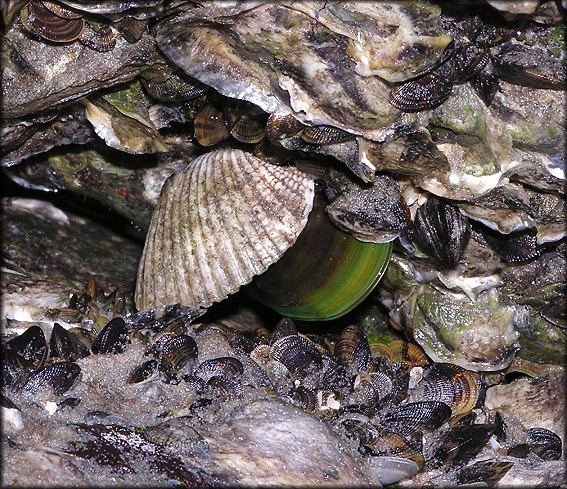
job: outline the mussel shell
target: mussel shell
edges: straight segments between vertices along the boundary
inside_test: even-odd
[[[55,323],[52,332],[49,343],[49,355],[50,359],[59,359],[68,362],[72,362],[90,354],[89,348],[74,335],[64,328],[59,323]]]
[[[131,372],[126,381],[127,384],[135,384],[143,382],[149,379],[153,376],[158,372],[158,361],[155,359],[150,359],[138,366]]]
[[[164,186],[147,235],[145,249],[140,263],[136,291],[136,302],[139,310],[150,309],[163,310],[167,305],[177,304],[197,311],[208,307],[213,303],[224,299],[252,280],[253,276],[262,273],[292,245],[305,225],[312,206],[315,182],[309,177],[295,168],[274,166],[240,150],[220,150],[197,157],[185,170],[170,177]]]
[[[469,42],[463,42],[458,46],[456,46],[453,58],[454,80],[455,83],[462,83],[479,74],[482,69],[486,66],[490,58],[488,51],[480,48]]]
[[[471,425],[458,426],[452,427],[446,434],[442,442],[437,448],[435,452],[434,458],[444,463],[460,462],[465,463],[477,455],[485,446],[494,432],[496,427],[494,424],[469,424]]]
[[[407,112],[412,112],[435,108],[443,103],[451,94],[453,86],[452,75],[453,77],[453,70],[452,63],[448,61],[438,67],[436,70],[426,74],[421,77],[401,84],[396,87],[390,92],[389,101],[394,107]]]
[[[394,484],[403,480],[411,477],[418,473],[420,468],[418,463],[407,458],[392,456],[371,456],[366,459],[366,462],[377,476],[382,485]]]
[[[210,104],[207,104],[197,112],[194,121],[194,135],[199,144],[207,147],[212,146],[229,137],[230,134],[225,124],[222,110],[219,109]]]
[[[389,361],[393,365],[397,364],[404,367],[425,366],[428,362],[427,356],[425,354],[419,347],[412,343],[401,340],[393,340],[385,345],[390,353]]]
[[[334,144],[354,139],[355,135],[333,126],[308,126],[301,131],[300,136],[306,143],[321,145]]]
[[[41,1],[33,0],[20,12],[20,17],[24,26],[31,32],[49,41],[61,43],[72,42],[80,37],[84,28],[84,22],[82,18],[63,18],[55,14],[46,8]]]
[[[528,443],[531,449],[536,455],[544,460],[560,460],[562,453],[562,440],[556,433],[544,428],[531,428],[527,430],[527,437]]]
[[[165,360],[167,365],[166,367],[170,374],[181,371],[188,363],[197,359],[198,353],[198,349],[197,344],[194,339],[190,336],[182,334],[173,337],[163,345],[161,353],[162,360]],[[163,362],[160,368],[164,367]]]
[[[270,345],[274,343],[280,339],[286,336],[293,335],[297,335],[298,331],[294,321],[288,317],[283,317],[277,324],[271,336],[270,341]]]
[[[298,385],[298,386],[294,388],[290,396],[295,405],[296,405],[308,412],[314,412],[317,408],[318,401],[316,393],[312,390],[302,385]]]
[[[514,231],[505,235],[489,229],[483,229],[482,234],[485,241],[508,263],[522,263],[533,259],[539,256],[542,250],[540,245],[537,242],[537,228],[528,228],[522,230]]]
[[[385,397],[393,391],[394,385],[390,376],[382,372],[373,372],[371,373],[362,373],[358,375],[354,383],[354,387],[353,398],[354,402],[362,402],[370,406],[376,406]]]
[[[453,377],[445,375],[432,370],[427,370],[412,395],[412,399],[440,401],[452,407],[455,397],[455,389],[452,378]]]
[[[244,368],[240,360],[234,357],[217,357],[205,361],[200,364],[195,371],[194,374],[207,382],[214,376],[225,376],[230,378],[242,375]]]
[[[453,268],[459,263],[471,234],[469,222],[457,207],[430,196],[425,204],[417,210],[413,229],[414,239],[419,248],[433,258],[444,267]]]
[[[55,395],[60,395],[71,389],[77,380],[82,369],[76,363],[68,362],[58,362],[44,367],[33,374],[29,378],[22,388],[24,392],[35,394],[45,390]]]
[[[31,364],[35,368],[40,367],[44,362],[47,356],[47,342],[43,330],[38,326],[31,326],[20,335],[10,340],[3,345],[3,349],[8,349],[17,355],[23,358]]]
[[[366,450],[373,456],[393,456],[411,460],[418,464],[420,471],[425,467],[425,460],[421,448],[416,446],[407,439],[398,433],[383,428],[375,427],[366,439],[361,439],[361,443]]]
[[[418,431],[435,429],[440,427],[446,421],[451,417],[451,409],[446,403],[438,401],[420,401],[403,405],[387,413],[384,417],[382,421],[383,426],[404,436],[406,436]]]
[[[506,474],[510,470],[514,464],[513,462],[505,461],[495,461],[490,460],[486,461],[481,461],[469,466],[465,467],[457,472],[456,477],[458,484],[472,484],[476,482],[482,482],[488,485],[486,487],[495,487],[497,484]]]
[[[35,369],[34,364],[30,361],[19,355],[10,349],[4,348],[2,350],[2,386],[10,386],[17,385],[22,379],[26,379]]]
[[[188,100],[199,97],[205,94],[209,88],[196,80],[189,81],[175,74],[173,74],[161,83],[153,80],[140,79],[143,85],[151,96],[156,99],[167,102],[173,102],[177,101]]]
[[[132,44],[140,40],[147,28],[148,20],[143,20],[137,19],[133,17],[128,16],[115,23],[115,26],[122,36],[127,42]]]
[[[91,348],[92,352],[95,354],[114,354],[123,353],[130,341],[127,327],[124,321],[121,317],[116,317],[109,321],[98,335]]]
[[[98,52],[107,52],[112,50],[116,44],[117,33],[107,24],[98,24],[95,29],[91,24],[87,23],[83,32],[78,39],[81,43]]]
[[[519,85],[536,88],[561,90],[566,88],[567,83],[564,59],[555,57],[546,51],[540,48],[512,42],[504,42],[491,50],[491,59],[495,74],[501,79]]]
[[[453,377],[454,390],[455,392],[453,404],[450,406],[454,415],[462,414],[471,411],[476,405],[480,396],[481,388],[480,374],[470,371],[465,371],[465,372],[458,374]]]
[[[381,244],[361,242],[350,235],[336,228],[325,213],[323,200],[316,198],[306,226],[298,238],[296,244],[287,251],[279,261],[270,267],[266,273],[256,277],[251,285],[245,289],[248,294],[283,315],[302,320],[330,320],[344,315],[355,307],[370,294],[384,273],[390,260],[392,243]]]
[[[499,79],[490,69],[484,69],[475,77],[471,80],[471,84],[476,93],[479,95],[484,102],[486,106],[490,106],[499,88]]]
[[[274,143],[281,139],[285,139],[297,135],[305,126],[297,119],[290,114],[280,114],[272,113],[268,118],[266,125],[266,133],[268,138]]]
[[[289,335],[278,340],[271,345],[270,350],[270,359],[278,361],[282,364],[294,375],[301,375],[307,373],[310,369],[322,367],[322,357],[315,345],[304,337],[296,335]]]
[[[244,396],[244,391],[241,385],[238,381],[223,374],[224,375],[215,375],[209,378],[207,385],[219,394],[224,397],[232,399]]]
[[[366,334],[356,325],[349,325],[342,330],[335,345],[334,354],[339,364],[346,365],[352,365],[356,372],[366,370],[371,358],[371,352]]]
[[[263,111],[251,104],[240,103],[235,105],[229,105],[223,107],[224,120],[230,133],[236,140],[244,143],[253,144],[260,142],[265,137],[266,129],[265,130],[267,116]]]

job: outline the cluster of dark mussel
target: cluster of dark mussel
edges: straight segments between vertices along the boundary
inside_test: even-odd
[[[24,392],[35,398],[45,392],[58,399],[57,406],[77,406],[80,400],[72,396],[72,389],[80,378],[81,368],[75,361],[88,355],[123,353],[135,336],[147,345],[143,362],[130,372],[125,383],[163,382],[193,389],[198,398],[189,409],[195,413],[218,406],[218,402],[245,397],[244,365],[236,356],[247,355],[259,366],[258,373],[262,379],[257,385],[321,419],[371,461],[395,456],[409,477],[424,469],[447,466],[456,468],[456,481],[462,483],[479,481],[495,483],[512,467],[513,462],[486,460],[464,467],[493,440],[505,456],[525,457],[531,452],[545,460],[558,460],[562,452],[561,439],[553,432],[540,428],[532,428],[526,432],[526,443],[512,445],[506,442],[506,427],[499,416],[483,412],[484,382],[482,375],[452,364],[430,362],[420,348],[403,340],[370,343],[361,328],[350,324],[338,334],[300,334],[291,318],[283,318],[271,333],[263,327],[249,332],[220,323],[192,324],[173,307],[160,320],[147,315],[116,315],[104,324],[104,319],[120,301],[116,292],[107,296],[90,286],[97,299],[87,293],[71,299],[70,308],[57,313],[84,315],[83,324],[91,322],[91,327],[66,329],[56,322],[48,343],[41,327],[33,326],[3,345],[3,406],[16,408],[9,398],[11,392]],[[196,339],[204,328],[213,328],[224,335],[237,355],[199,360],[199,348]],[[100,313],[100,303],[105,305],[104,314]]]

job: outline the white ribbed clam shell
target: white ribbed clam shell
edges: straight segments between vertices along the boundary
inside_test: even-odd
[[[183,171],[171,176],[162,189],[160,199],[152,218],[138,272],[136,302],[138,309],[154,309],[160,312],[165,306],[179,303],[192,309],[207,308],[214,302],[221,301],[276,262],[295,241],[306,224],[308,215],[312,208],[314,193],[314,182],[309,176],[294,168],[271,165],[252,155],[239,150],[228,149],[208,153],[197,158]]]

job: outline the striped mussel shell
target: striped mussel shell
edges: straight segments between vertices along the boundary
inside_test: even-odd
[[[192,370],[192,366],[197,359],[198,353],[197,342],[190,336],[183,334],[173,337],[162,346],[160,370],[172,374],[177,373],[183,370]]]
[[[544,460],[560,460],[562,453],[562,440],[556,433],[544,428],[529,428],[526,434],[529,447],[537,456]]]
[[[367,338],[363,331],[356,325],[349,325],[342,330],[336,343],[334,353],[339,364],[352,366],[356,372],[366,370],[371,358],[371,352]]]
[[[402,405],[388,412],[384,417],[381,424],[388,429],[396,432],[403,436],[408,436],[417,431],[430,430],[438,428],[451,417],[451,409],[446,403],[438,401],[420,401]]]
[[[72,388],[78,380],[81,372],[80,366],[75,363],[69,362],[58,362],[46,366],[33,373],[22,386],[22,391],[36,395],[40,393],[46,393],[58,396],[66,392]]]
[[[240,360],[234,357],[218,357],[216,358],[208,359],[200,364],[195,371],[194,374],[207,382],[209,382],[211,378],[224,376],[230,378],[238,377],[243,374],[244,368]]]
[[[411,398],[415,400],[433,400],[443,402],[450,406],[453,415],[458,415],[471,411],[476,405],[481,392],[481,382],[479,374],[454,364],[444,363],[436,363],[424,369],[423,377],[417,385],[415,389],[411,394]]]
[[[171,176],[163,187],[158,205],[153,215],[139,269],[135,298],[138,309],[155,309],[159,314],[167,305],[179,304],[192,310],[201,311],[226,298],[278,260],[295,241],[305,226],[313,203],[314,183],[312,179],[297,169],[272,165],[240,150],[229,149],[211,152],[196,158],[185,170]]]
[[[212,105],[207,103],[198,111],[194,119],[194,135],[198,143],[207,147],[212,146],[228,138],[230,134],[225,122],[222,110]]]
[[[311,369],[322,367],[322,358],[320,353],[316,346],[309,340],[302,336],[296,335],[290,335],[279,339],[270,346],[270,359],[282,363],[294,376],[301,376],[307,374]]]
[[[365,403],[372,407],[375,406],[393,391],[394,387],[394,383],[389,375],[383,372],[361,372],[355,379],[353,386],[354,390],[352,396],[354,402]]]
[[[21,10],[20,17],[22,23],[27,30],[46,40],[58,43],[72,42],[79,38],[83,32],[85,26],[83,19],[71,16],[63,17],[62,13],[65,9],[61,8],[59,13],[55,13],[44,5],[44,3],[38,0],[32,0],[28,5]]]
[[[120,317],[115,317],[105,325],[101,332],[98,335],[91,347],[92,354],[118,354],[124,352],[130,342],[129,333],[124,320]]]
[[[355,135],[333,126],[322,125],[320,126],[309,126],[301,131],[300,136],[307,143],[320,145],[335,144],[355,139]]]
[[[42,0],[41,2],[45,8],[58,16],[62,18],[69,19],[77,19],[83,17],[83,14],[81,13],[62,6],[61,4],[52,1]]]
[[[419,347],[412,343],[396,339],[398,340],[393,340],[388,343],[372,343],[369,345],[371,352],[373,358],[384,358],[392,365],[397,365],[403,367],[408,367],[423,366],[427,364],[428,360],[424,352]]]
[[[421,448],[398,433],[387,429],[376,426],[372,426],[372,428],[367,431],[366,435],[361,438],[361,444],[364,449],[369,455],[378,456],[392,456],[412,460],[419,466],[419,471],[425,467],[425,460]]]
[[[103,24],[87,23],[83,32],[79,38],[79,42],[98,52],[106,52],[110,51],[115,47],[118,34],[109,24]]]

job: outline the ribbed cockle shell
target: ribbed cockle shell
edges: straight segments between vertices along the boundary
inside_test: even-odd
[[[271,165],[248,153],[233,149],[210,152],[197,158],[183,171],[172,176],[163,187],[158,205],[153,215],[139,269],[135,299],[138,309],[154,309],[158,312],[168,305],[178,304],[196,311],[203,310],[224,299],[277,261],[295,241],[307,223],[307,217],[312,208],[314,196],[314,180],[295,168]]]

